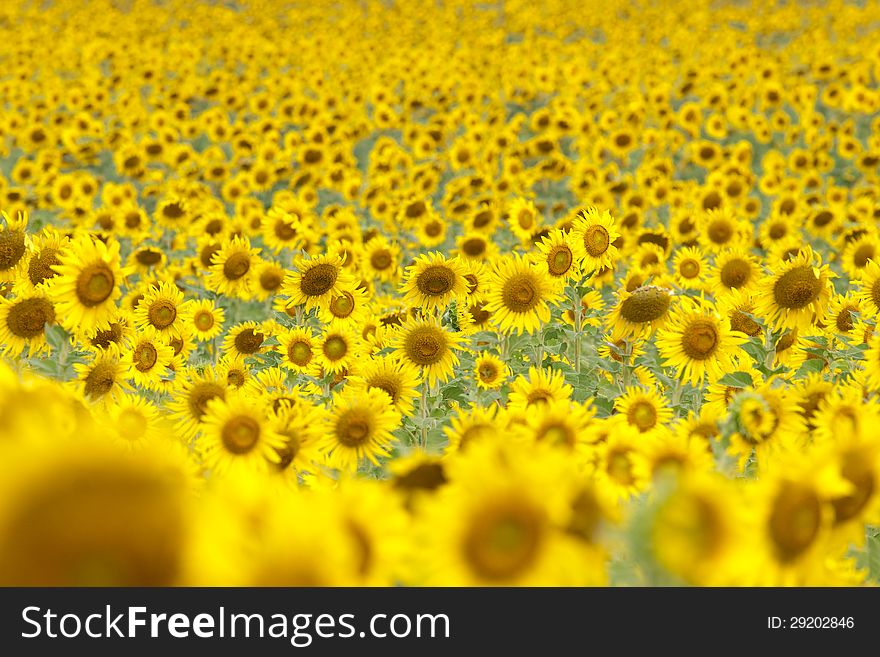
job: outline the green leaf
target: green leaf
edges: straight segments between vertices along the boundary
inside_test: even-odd
[[[743,388],[752,386],[752,378],[748,373],[740,371],[725,374],[719,381],[719,383],[730,387]]]

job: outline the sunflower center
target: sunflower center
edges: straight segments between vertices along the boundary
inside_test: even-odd
[[[395,478],[393,484],[395,488],[400,488],[406,490],[420,490],[431,491],[435,490],[447,482],[445,472],[442,464],[430,462],[417,465],[411,470]]]
[[[162,299],[152,304],[148,312],[149,323],[156,328],[161,330],[167,328],[173,324],[177,316],[177,311],[173,302],[166,299]]]
[[[618,484],[624,486],[631,486],[635,481],[633,470],[633,464],[629,454],[625,451],[616,451],[609,455],[607,463],[607,473]]]
[[[572,515],[567,528],[567,532],[584,541],[592,542],[602,519],[602,510],[595,493],[588,489],[583,489],[575,498],[571,505]]]
[[[534,224],[534,216],[532,212],[528,209],[523,209],[518,212],[517,218],[517,222],[521,229],[526,230],[530,229]]]
[[[31,283],[36,286],[43,282],[56,276],[57,272],[53,270],[53,266],[60,264],[57,255],[59,251],[51,247],[47,247],[32,257],[28,266],[28,276]],[[2,261],[2,256],[0,256],[0,261]]]
[[[78,276],[76,283],[76,294],[81,304],[86,307],[95,307],[107,300],[113,292],[115,285],[115,280],[113,271],[107,264],[100,262],[86,266]]]
[[[648,401],[640,400],[631,405],[627,413],[627,419],[630,425],[635,426],[641,432],[648,431],[656,425],[658,418],[657,410],[652,403]]]
[[[175,220],[182,218],[185,213],[179,202],[171,202],[164,206],[162,213],[166,219]]]
[[[485,303],[478,303],[471,306],[468,311],[475,326],[481,326],[487,322],[491,315],[489,311],[485,310]]]
[[[710,320],[699,319],[694,321],[686,328],[681,337],[681,345],[683,350],[688,357],[695,360],[703,360],[709,358],[716,350],[720,337],[716,325]]]
[[[345,318],[351,315],[355,308],[354,296],[350,293],[346,291],[343,291],[342,295],[335,297],[331,302],[329,308],[330,312],[337,318]]]
[[[871,244],[863,244],[857,248],[852,257],[852,261],[855,266],[860,269],[865,267],[869,259],[873,259],[875,256],[875,247]]]
[[[116,380],[116,370],[113,365],[106,363],[99,363],[90,371],[85,380],[84,391],[86,396],[92,399],[98,399],[110,392]]]
[[[748,282],[751,277],[752,271],[750,264],[747,261],[739,259],[734,259],[726,263],[722,268],[720,274],[721,283],[726,287],[734,289],[740,288]]]
[[[308,343],[301,341],[291,342],[288,348],[288,358],[291,362],[300,367],[303,367],[311,361],[313,355],[312,348]]]
[[[190,391],[188,397],[188,405],[192,416],[196,419],[201,420],[207,409],[207,405],[209,401],[216,398],[225,399],[225,391],[222,386],[213,382],[207,381],[195,384]]]
[[[158,353],[155,347],[149,343],[141,343],[135,350],[133,354],[133,359],[136,369],[141,372],[146,372],[152,369],[158,360]]]
[[[247,274],[250,269],[251,264],[249,254],[241,252],[236,252],[229,256],[223,266],[224,277],[231,281],[239,280]]]
[[[278,220],[274,226],[274,233],[277,238],[282,241],[289,241],[295,238],[297,234],[296,228],[290,222],[283,220]]]
[[[200,311],[195,315],[194,322],[195,326],[201,331],[209,331],[214,325],[215,321],[213,313],[209,311]]]
[[[750,336],[754,336],[761,332],[761,326],[745,313],[739,310],[736,310],[731,313],[730,318],[731,326],[732,330],[744,333]]]
[[[139,264],[146,266],[152,266],[158,264],[162,259],[162,252],[154,249],[144,249],[137,252],[136,257]]]
[[[116,423],[120,434],[127,439],[134,441],[143,437],[148,429],[148,419],[140,412],[132,408],[126,408],[117,416]]]
[[[722,220],[715,220],[709,226],[707,232],[709,239],[716,244],[723,244],[728,242],[733,236],[733,228],[729,222]]]
[[[852,485],[854,490],[848,495],[832,500],[835,517],[834,524],[840,524],[856,517],[868,504],[877,489],[877,481],[869,461],[856,452],[850,452],[846,455],[841,472],[842,476]]]
[[[880,277],[874,283],[871,288],[871,298],[874,303],[876,307],[880,308]]]
[[[671,295],[661,288],[653,286],[643,286],[635,289],[620,305],[620,316],[628,322],[641,324],[651,322],[661,318],[666,314],[671,303]]]
[[[491,363],[483,363],[478,370],[479,378],[485,383],[491,383],[498,377],[499,371],[495,365]]]
[[[443,231],[443,224],[438,221],[431,221],[425,225],[424,230],[427,235],[432,238],[440,235]]]
[[[364,444],[370,436],[371,431],[370,418],[361,412],[354,410],[350,410],[339,418],[336,424],[336,435],[339,442],[343,445],[350,448],[355,448]]]
[[[792,482],[787,482],[777,495],[774,501],[769,519],[769,533],[779,559],[784,562],[792,561],[809,548],[819,533],[821,525],[821,503],[815,492],[807,486]]]
[[[384,249],[378,250],[372,253],[370,259],[371,266],[378,271],[382,271],[389,268],[392,263],[392,258],[390,253],[387,250]]]
[[[282,285],[282,276],[277,270],[272,269],[261,272],[259,279],[260,285],[262,289],[271,292],[276,290]]]
[[[260,436],[260,425],[254,418],[242,415],[231,418],[224,424],[221,435],[222,442],[227,451],[233,454],[238,455],[244,454],[252,450],[256,445]]]
[[[390,377],[384,376],[375,376],[368,383],[368,388],[381,390],[387,394],[393,403],[397,403],[400,393],[400,386],[398,382]]]
[[[487,246],[486,242],[483,238],[475,237],[474,238],[470,238],[464,241],[462,245],[462,251],[470,257],[476,258],[485,254]]]
[[[345,339],[340,336],[335,336],[335,335],[328,338],[323,345],[323,351],[326,357],[332,361],[340,360],[345,356],[348,351],[348,345]]]
[[[447,351],[447,342],[442,330],[429,326],[413,329],[404,341],[404,349],[407,357],[414,363],[423,367],[440,362]]]
[[[836,326],[839,331],[846,333],[853,330],[854,327],[851,308],[843,308],[838,314],[835,321]]]
[[[320,263],[303,272],[300,285],[303,294],[313,297],[320,296],[331,290],[337,281],[338,271],[336,267],[328,263]]]
[[[696,260],[690,259],[685,259],[679,265],[679,272],[681,276],[687,279],[692,279],[697,277],[700,272],[700,265]]]
[[[600,257],[607,251],[610,245],[610,236],[607,230],[602,225],[592,225],[586,229],[583,238],[584,247],[588,254],[593,257]]]
[[[552,424],[543,428],[539,434],[538,439],[545,441],[553,445],[572,445],[574,442],[574,436],[567,426],[561,424]]]
[[[427,268],[419,274],[416,281],[416,285],[420,292],[427,296],[441,296],[447,293],[454,287],[455,281],[455,273],[447,267],[438,265],[434,265]]]
[[[518,273],[510,277],[504,284],[502,290],[502,300],[507,309],[515,313],[524,313],[530,311],[539,303],[541,298],[538,284],[534,276],[528,273]]]
[[[471,526],[465,534],[462,547],[465,559],[475,573],[487,580],[496,581],[503,581],[515,576],[530,566],[538,554],[543,540],[544,526],[544,519],[540,511],[529,506],[522,506],[509,503],[496,508],[489,507],[479,512],[473,517]]]
[[[53,305],[47,300],[39,298],[20,300],[10,308],[6,320],[7,326],[10,332],[17,337],[25,339],[32,339],[42,334],[47,323],[52,323],[56,317]]]
[[[802,309],[817,299],[822,291],[822,283],[813,272],[812,267],[802,265],[794,268],[779,277],[775,283],[773,291],[776,304],[782,308],[793,309]]]
[[[237,334],[234,340],[235,346],[239,353],[247,355],[256,353],[260,348],[266,336],[261,332],[256,331],[252,329],[246,329]]]
[[[7,270],[15,266],[19,262],[26,252],[25,235],[23,231],[17,230],[11,230],[7,231],[0,231],[0,271]]]
[[[548,256],[547,260],[548,264],[548,270],[551,275],[557,276],[561,276],[567,273],[570,269],[573,263],[573,256],[571,250],[566,246],[557,246]]]

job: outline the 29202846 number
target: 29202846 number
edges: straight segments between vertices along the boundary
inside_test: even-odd
[[[791,616],[787,620],[777,617],[772,617],[768,618],[768,626],[772,629],[851,629],[855,626],[854,617],[816,616]]]

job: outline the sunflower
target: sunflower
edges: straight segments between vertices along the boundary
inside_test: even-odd
[[[338,295],[334,295],[325,306],[319,307],[318,314],[321,320],[326,323],[337,321],[350,324],[354,326],[359,326],[369,311],[369,296],[365,290],[360,287],[351,286],[342,289]]]
[[[284,444],[275,449],[279,460],[270,460],[270,469],[295,480],[303,473],[317,470],[317,464],[322,460],[319,448],[320,440],[326,434],[329,415],[324,407],[302,400],[295,404],[285,404],[280,406],[272,423],[272,429],[284,439]]]
[[[595,445],[596,456],[593,475],[598,485],[618,500],[625,500],[644,491],[650,485],[651,473],[648,462],[640,447],[643,441],[643,437],[635,426],[627,424],[618,424],[613,431],[609,432],[605,441]]]
[[[754,316],[754,301],[752,295],[737,289],[725,295],[718,302],[717,309],[721,315],[727,317],[731,330],[742,333],[750,337],[762,335],[763,327]]]
[[[612,267],[618,255],[618,250],[614,243],[620,236],[613,219],[607,210],[600,212],[596,207],[589,207],[581,212],[574,221],[570,236],[570,243],[581,271],[588,272]]]
[[[709,288],[714,294],[718,298],[736,290],[747,292],[753,289],[761,278],[760,266],[756,258],[750,254],[746,248],[740,247],[725,249],[716,255],[714,265],[711,270],[707,282]]]
[[[46,227],[38,235],[34,236],[30,245],[26,276],[21,277],[19,284],[23,284],[32,289],[46,288],[54,283],[58,274],[54,267],[60,264],[59,256],[69,243],[69,238],[52,227]]]
[[[186,368],[175,376],[175,387],[171,394],[171,399],[167,406],[170,412],[169,418],[175,422],[175,428],[183,442],[187,442],[191,440],[198,434],[201,422],[206,412],[209,400],[226,398],[228,385],[226,376],[220,370],[216,371],[212,368],[206,368],[200,371],[195,368]]]
[[[404,294],[404,301],[415,307],[431,312],[445,309],[454,298],[465,295],[467,288],[467,282],[464,277],[465,268],[458,258],[447,259],[437,251],[416,257],[413,265],[406,268],[401,290]]]
[[[109,348],[98,353],[88,363],[77,363],[73,365],[77,376],[75,384],[82,394],[88,401],[109,404],[131,388],[126,380],[127,368],[121,359],[120,351],[114,345]]]
[[[116,443],[127,449],[140,450],[152,444],[167,440],[169,428],[158,408],[142,397],[133,395],[123,395],[108,406],[105,411],[108,421],[115,431]]]
[[[485,390],[498,389],[504,384],[510,375],[510,369],[505,362],[495,355],[490,353],[483,353],[474,361],[474,377],[478,387]]]
[[[17,357],[27,348],[29,356],[35,356],[50,349],[46,339],[46,329],[56,322],[56,311],[51,301],[40,290],[22,294],[12,299],[0,296],[0,352]]]
[[[703,474],[693,474],[679,480],[677,487],[661,501],[651,521],[650,532],[650,549],[658,564],[676,577],[691,585],[713,586],[736,585],[748,567],[747,535],[744,530],[748,517],[740,490],[722,477]]]
[[[357,374],[348,378],[351,386],[384,391],[389,397],[395,409],[403,416],[411,416],[413,411],[413,402],[418,395],[418,388],[421,382],[421,377],[419,369],[416,365],[393,356],[379,356],[371,359],[363,363],[358,367]]]
[[[619,291],[617,302],[612,309],[608,318],[611,335],[614,340],[629,338],[649,338],[658,327],[662,327],[667,320],[674,300],[674,293],[669,289],[653,285],[642,285],[629,292],[625,290]]]
[[[206,465],[211,471],[221,474],[232,468],[243,467],[265,471],[270,463],[277,463],[280,459],[278,452],[285,444],[283,437],[276,432],[268,420],[262,407],[243,397],[232,397],[227,399],[215,398],[207,402],[206,409],[201,421],[201,436],[198,442],[198,449]]]
[[[492,320],[503,333],[533,333],[550,320],[550,304],[558,304],[562,297],[558,282],[545,273],[534,269],[527,257],[523,256],[504,257],[495,263],[489,285],[485,308],[492,316]]]
[[[48,293],[55,304],[57,317],[64,327],[72,331],[90,331],[107,328],[117,315],[117,300],[123,295],[120,288],[126,274],[120,264],[119,243],[112,239],[108,245],[84,235],[71,242],[58,256],[59,264],[52,267],[58,275]]]
[[[126,366],[129,380],[148,390],[155,390],[158,384],[166,374],[166,368],[171,365],[174,355],[174,349],[162,341],[163,339],[160,335],[154,332],[141,334],[123,354],[122,361]]]
[[[473,444],[460,458],[449,464],[451,482],[429,498],[425,498],[416,529],[418,544],[425,547],[420,551],[415,578],[420,584],[463,585],[576,585],[602,583],[602,562],[566,531],[573,514],[571,503],[575,496],[577,477],[564,455],[545,446],[534,445],[529,449],[507,449],[496,443]]]
[[[334,393],[327,430],[320,442],[320,449],[327,454],[327,461],[333,467],[346,471],[354,471],[365,459],[378,466],[378,458],[389,455],[389,448],[394,439],[392,431],[400,425],[400,415],[385,392],[376,388],[356,389],[346,389],[341,393]]]
[[[260,261],[257,266],[254,275],[256,283],[253,288],[255,297],[261,300],[270,299],[281,290],[286,273],[286,270],[278,264],[272,261]]]
[[[573,387],[566,383],[564,374],[559,370],[530,367],[527,376],[520,375],[512,382],[508,400],[508,410],[525,415],[544,404],[559,401],[570,400],[573,392]]]
[[[250,298],[255,280],[255,273],[260,249],[256,247],[251,247],[249,240],[245,237],[237,236],[222,242],[219,249],[210,248],[209,272],[205,280],[205,286],[210,290],[221,295],[240,298]]]
[[[197,340],[201,342],[207,342],[218,336],[222,331],[225,318],[225,313],[223,308],[216,305],[216,302],[209,299],[201,299],[193,301],[189,311],[189,323],[193,330]]]
[[[27,213],[19,212],[14,220],[7,213],[3,211],[2,216],[5,226],[0,227],[0,282],[8,281],[13,282],[18,280],[23,269],[27,262],[26,255],[28,251],[28,240],[26,232],[28,221]]]
[[[268,212],[262,227],[263,242],[277,254],[284,249],[296,250],[303,246],[302,231],[302,220],[301,215],[306,213],[305,208],[299,211],[289,212],[288,210],[294,208],[285,208],[274,206]]]
[[[735,371],[734,362],[747,355],[739,346],[748,341],[747,337],[731,329],[729,322],[721,318],[711,303],[694,301],[674,310],[664,328],[659,331],[655,342],[666,365],[675,368],[681,378],[688,383],[698,386],[707,378],[712,383],[728,372]]]
[[[544,269],[548,275],[565,282],[580,280],[581,274],[578,261],[575,257],[571,233],[566,233],[559,229],[555,229],[546,236],[541,238],[537,253],[532,254],[533,261]]]
[[[397,329],[392,343],[395,349],[394,354],[402,361],[420,368],[425,379],[432,388],[439,382],[446,383],[453,374],[454,368],[460,361],[455,351],[463,348],[464,336],[446,330],[436,319],[420,319],[412,317]]]
[[[671,421],[673,417],[673,411],[667,404],[665,399],[655,390],[646,390],[636,387],[627,387],[625,394],[615,399],[614,404],[614,410],[625,418],[628,425],[633,427],[640,433],[644,434],[656,431]]]
[[[363,344],[358,335],[345,323],[335,321],[325,327],[319,342],[319,347],[317,351],[317,361],[325,372],[340,376],[344,376],[351,372],[362,355]]]
[[[380,234],[369,240],[364,246],[364,256],[362,260],[362,265],[364,272],[369,278],[389,282],[395,281],[399,273],[400,247]]]
[[[858,281],[859,291],[858,293],[860,300],[866,304],[866,308],[870,309],[874,316],[880,316],[880,262],[871,259],[862,270]]]
[[[225,354],[246,357],[264,352],[266,339],[270,337],[261,325],[253,321],[247,321],[229,328],[223,340],[222,349]]]
[[[683,289],[703,290],[706,280],[710,270],[704,254],[699,247],[684,247],[677,250],[672,262],[673,277],[676,283]]]
[[[456,240],[456,250],[452,252],[464,262],[473,261],[478,262],[490,260],[497,256],[498,247],[494,241],[488,236],[482,232],[476,231],[471,231],[459,236]]]
[[[797,328],[808,330],[815,321],[822,318],[833,293],[831,279],[834,275],[826,265],[821,265],[818,255],[814,254],[810,246],[803,246],[796,257],[786,262],[778,262],[769,274],[762,279],[756,292],[755,313],[765,318],[775,329],[788,328],[792,329]]]
[[[484,407],[474,406],[466,410],[459,408],[457,413],[451,417],[450,423],[444,429],[444,433],[447,439],[446,454],[455,454],[468,448],[472,443],[495,439],[508,428],[508,419],[504,411],[498,405],[492,404]]]
[[[555,446],[572,449],[579,443],[584,441],[584,435],[590,424],[595,412],[591,406],[577,403],[569,400],[556,400],[536,407],[533,412],[527,415],[523,424],[518,425],[514,428],[513,435],[518,438],[533,441],[542,441]]]
[[[880,260],[880,237],[873,231],[848,241],[841,255],[841,266],[844,272],[853,280],[859,279],[868,262]]]
[[[316,363],[315,338],[310,329],[303,327],[297,327],[281,333],[277,336],[279,344],[276,349],[281,355],[281,365],[295,372],[309,373],[314,371]]]
[[[351,286],[352,282],[348,273],[343,270],[343,259],[339,254],[310,257],[299,257],[294,261],[295,271],[288,274],[280,292],[288,297],[288,307],[303,306],[307,309],[325,306],[333,299],[341,295],[344,288]]]
[[[133,314],[134,323],[140,330],[152,330],[167,338],[180,338],[184,325],[190,322],[189,310],[192,303],[184,300],[184,295],[175,285],[163,281],[152,287],[138,304]]]
[[[728,247],[733,247],[746,244],[750,241],[752,234],[752,225],[748,220],[739,218],[735,216],[732,209],[728,207],[709,210],[701,215],[698,223],[699,227],[699,242],[708,251],[717,253]]]
[[[535,231],[540,228],[543,220],[533,201],[522,198],[518,198],[509,204],[507,212],[507,218],[509,227],[512,233],[524,243],[529,242]]]
[[[730,437],[728,451],[737,458],[742,469],[753,455],[758,464],[765,465],[780,453],[801,448],[806,431],[806,424],[798,406],[799,395],[795,392],[776,387],[774,379],[769,379],[756,387],[737,391],[732,394],[729,411],[735,431]]]

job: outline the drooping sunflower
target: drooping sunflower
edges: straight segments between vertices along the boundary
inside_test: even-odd
[[[808,244],[801,248],[797,256],[787,261],[777,263],[769,274],[762,279],[756,292],[755,313],[763,317],[776,329],[786,328],[793,329],[797,328],[808,330],[813,323],[822,318],[833,293],[831,279],[834,275],[827,265],[822,265],[819,257]]]
[[[545,273],[534,268],[525,256],[513,256],[499,259],[493,268],[486,299],[485,310],[492,314],[492,320],[502,333],[533,333],[550,320],[551,311],[549,306],[558,304],[562,297],[559,283]]]
[[[714,382],[725,374],[735,370],[734,364],[737,359],[746,356],[739,345],[749,341],[747,337],[731,329],[729,322],[721,317],[709,302],[694,301],[682,305],[673,311],[665,327],[658,332],[655,343],[664,359],[664,364],[675,368],[681,378],[685,381],[698,386],[708,377],[709,382]]]
[[[185,301],[184,294],[175,285],[162,281],[148,290],[135,309],[133,316],[135,325],[142,330],[152,330],[169,339],[180,337],[184,326],[189,320],[189,310],[192,303]]]
[[[418,395],[418,388],[421,382],[419,368],[413,363],[391,356],[378,356],[363,363],[358,367],[357,374],[349,378],[350,385],[357,387],[374,388],[384,391],[390,398],[392,403],[398,412],[405,416],[411,415],[413,411],[413,402]]]
[[[352,282],[349,275],[343,268],[343,258],[337,254],[330,255],[326,254],[313,257],[299,257],[294,262],[295,270],[288,274],[280,292],[288,297],[287,305],[291,307],[304,306],[307,310],[321,306],[325,306],[335,297],[340,296],[344,288],[351,286]]]
[[[191,367],[177,373],[175,380],[175,388],[171,393],[171,399],[168,403],[169,416],[175,423],[175,428],[183,442],[188,442],[198,434],[201,422],[207,410],[208,402],[215,398],[226,399],[228,385],[226,376],[210,367],[200,370]]]
[[[231,397],[226,399],[214,398],[207,402],[206,409],[201,421],[201,436],[198,442],[198,449],[207,467],[213,472],[221,474],[232,468],[244,467],[262,471],[268,470],[268,463],[277,463],[280,459],[278,452],[286,442],[273,428],[263,407],[243,397]]]
[[[327,455],[328,463],[333,467],[346,471],[353,471],[365,460],[378,465],[378,458],[389,455],[389,448],[394,439],[392,432],[400,424],[400,416],[386,393],[376,388],[369,388],[356,390],[346,388],[343,392],[334,394],[331,414],[326,432],[320,443],[320,447]]]
[[[5,354],[18,357],[26,347],[30,356],[38,355],[49,348],[46,338],[46,328],[56,322],[56,311],[51,301],[40,290],[20,295],[12,299],[0,296],[0,351]]]
[[[285,404],[280,407],[272,424],[274,431],[283,438],[285,444],[275,449],[280,459],[270,462],[270,469],[291,478],[294,483],[303,472],[315,472],[322,458],[319,448],[320,440],[326,434],[329,416],[327,408],[302,400],[295,404]]]
[[[420,319],[412,317],[397,329],[391,343],[395,349],[394,354],[401,360],[420,368],[423,376],[432,388],[439,382],[444,383],[453,375],[454,367],[460,362],[456,350],[463,349],[464,336],[447,330],[435,319]]]
[[[582,271],[589,272],[612,267],[618,255],[618,250],[614,243],[620,236],[613,218],[607,210],[600,212],[596,207],[589,207],[581,212],[575,220],[570,235],[572,249]]]
[[[448,259],[439,252],[434,252],[418,256],[413,264],[405,269],[404,280],[401,290],[404,294],[404,300],[412,306],[421,308],[428,312],[445,309],[454,298],[465,295],[467,288],[467,282],[464,277],[466,271],[464,265],[456,258]]]
[[[635,338],[650,337],[657,328],[662,326],[667,321],[674,299],[673,290],[653,285],[643,285],[630,292],[625,290],[619,292],[617,302],[611,310],[608,321],[612,338],[616,340],[628,338]]]
[[[112,239],[106,244],[87,235],[83,235],[69,244],[58,256],[59,263],[52,268],[59,274],[48,293],[55,304],[56,314],[62,326],[72,331],[90,331],[107,328],[117,315],[117,300],[122,296],[121,287],[126,274],[121,266],[119,243]]]

